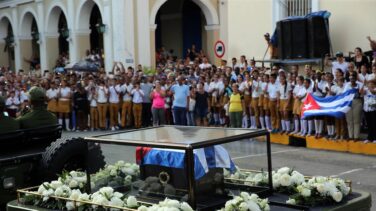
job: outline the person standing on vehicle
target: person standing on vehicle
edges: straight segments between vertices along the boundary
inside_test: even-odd
[[[27,129],[36,128],[44,126],[49,126],[56,125],[57,121],[57,119],[55,115],[47,110],[46,101],[46,94],[43,88],[37,87],[32,87],[29,92],[31,111],[20,117],[17,120],[20,124],[21,129]]]
[[[5,100],[1,95],[0,98],[0,134],[5,133],[11,132],[16,130],[20,129],[20,125],[19,122],[12,118],[6,115],[5,116],[4,110],[5,112]]]

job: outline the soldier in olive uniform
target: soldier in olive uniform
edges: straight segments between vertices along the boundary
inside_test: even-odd
[[[5,100],[1,95],[0,98],[0,134],[5,133],[12,132],[16,130],[20,129],[20,124],[14,119],[10,117],[4,115],[5,105]]]
[[[45,126],[56,125],[57,123],[57,119],[55,115],[47,110],[46,99],[46,94],[44,90],[42,88],[38,87],[32,87],[29,92],[30,102],[31,108],[30,112],[27,113],[17,119],[20,123],[21,128],[24,129],[36,128]]]

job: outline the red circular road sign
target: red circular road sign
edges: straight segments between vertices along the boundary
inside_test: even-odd
[[[225,47],[224,43],[220,40],[219,40],[215,43],[214,48],[215,55],[219,58],[222,58],[225,54]]]

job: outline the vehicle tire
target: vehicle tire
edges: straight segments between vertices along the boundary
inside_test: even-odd
[[[61,174],[63,170],[71,171],[72,170],[86,170],[88,166],[87,165],[86,159],[90,159],[90,172],[97,172],[99,169],[104,167],[105,163],[104,157],[101,149],[99,145],[93,144],[90,148],[90,158],[88,157],[87,152],[87,142],[84,141],[83,138],[75,138],[65,137],[57,140],[47,147],[45,151],[42,156],[42,160],[41,171],[40,171],[43,175],[42,177],[44,181],[48,181],[56,179],[57,175]]]

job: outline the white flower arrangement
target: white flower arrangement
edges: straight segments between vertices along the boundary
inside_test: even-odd
[[[193,211],[193,210],[188,203],[184,202],[180,203],[179,201],[166,198],[164,201],[159,202],[159,204],[155,204],[149,207],[144,206],[140,206],[138,209],[138,211]]]
[[[282,167],[275,172],[275,171],[272,172],[273,178],[273,188],[279,192],[286,193],[294,193],[295,191],[294,189],[305,182],[305,179],[303,174],[288,167]]]
[[[250,195],[246,192],[242,192],[240,196],[236,196],[235,195],[233,199],[226,202],[225,207],[220,210],[221,211],[269,211],[270,209],[269,205],[268,204],[268,199],[263,199],[259,198],[257,194],[252,194]]]
[[[350,188],[346,186],[344,180],[337,178],[330,178],[324,177],[318,176],[320,177],[314,177],[305,182],[297,187],[297,193],[290,197],[286,202],[286,203],[290,204],[294,204],[314,206],[319,204],[338,203],[342,201],[344,197],[350,193]]]

